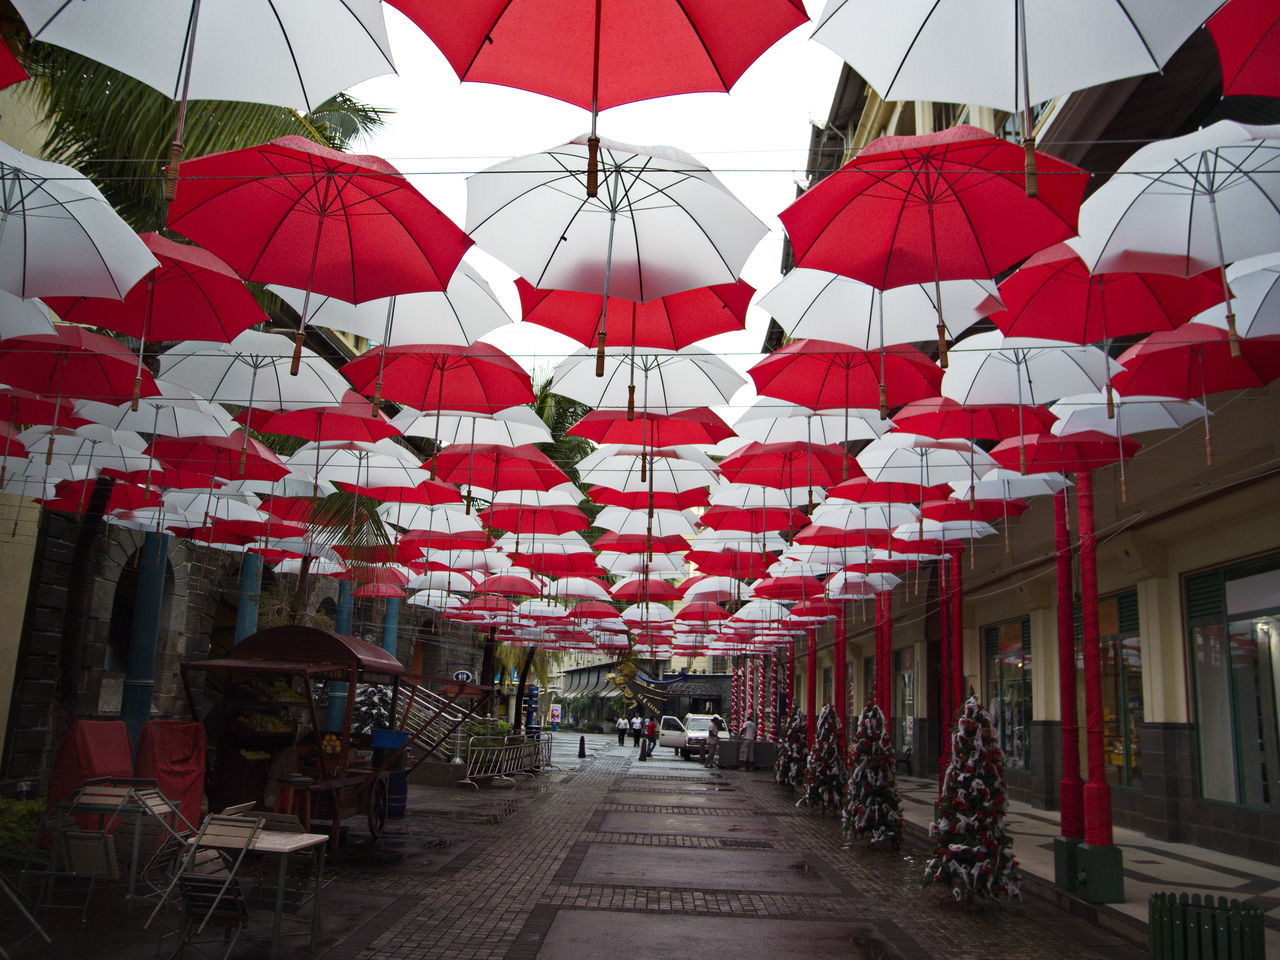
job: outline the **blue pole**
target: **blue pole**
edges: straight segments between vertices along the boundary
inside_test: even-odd
[[[138,555],[138,580],[126,676],[123,689],[120,714],[136,749],[142,725],[149,720],[155,681],[155,666],[167,567],[168,534],[147,532]]]
[[[327,731],[348,732],[341,730],[345,717],[346,702],[348,693],[348,683],[339,681],[329,681],[329,694],[325,716],[325,726]],[[353,600],[350,581],[340,579],[338,600],[334,620],[336,634],[350,635],[352,630],[353,610]]]
[[[401,602],[400,598],[388,597],[386,603],[382,631],[382,648],[394,657],[397,656],[398,642],[398,626]]]
[[[243,554],[240,576],[234,639],[234,643],[239,643],[257,630],[258,618],[263,566],[263,558],[261,554],[247,552]]]

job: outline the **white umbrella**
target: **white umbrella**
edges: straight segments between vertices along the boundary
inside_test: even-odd
[[[330,575],[343,573],[347,571],[346,565],[342,562],[320,558],[313,558],[308,569],[309,573],[315,575]],[[301,574],[302,562],[301,558],[287,558],[276,563],[272,569],[275,574]]]
[[[696,538],[691,541],[692,549],[698,551],[718,552],[731,551],[756,552],[780,550],[787,546],[787,541],[777,532],[753,533],[731,530],[708,530],[700,531]]]
[[[604,444],[574,464],[580,470],[589,470],[613,458],[633,458],[666,459],[686,462],[713,472],[717,469],[716,463],[695,445],[676,445],[659,448],[649,448],[620,444]]]
[[[461,504],[429,505],[406,503],[383,503],[375,511],[387,522],[401,529],[415,531],[427,531],[443,533],[480,532],[484,529],[475,516],[465,513]]]
[[[680,576],[687,572],[683,560],[676,554],[654,554],[651,558],[643,554],[622,553],[614,551],[601,551],[596,558],[597,563],[612,574],[616,575],[633,573],[657,576],[662,578]]]
[[[868,562],[874,551],[863,547],[835,548],[807,545],[794,545],[789,547],[780,559],[811,565],[811,569],[837,570],[852,564]]]
[[[182,341],[162,353],[159,359],[159,374],[161,378],[178,382],[210,401],[268,409],[292,410],[339,403],[351,385],[330,365],[311,350],[302,348],[298,376],[289,374],[294,352],[294,341],[282,335],[246,330],[229,343]]]
[[[926,519],[917,523],[903,525],[894,531],[895,537],[905,540],[937,540],[944,541],[976,539],[996,534],[995,528],[989,524],[981,521],[962,520],[958,521],[939,521]]]
[[[995,404],[1040,405],[1069,395],[1101,390],[1121,367],[1098,348],[1039,338],[1007,337],[998,332],[988,332],[963,339],[952,351],[952,360],[942,379],[941,395],[964,405]]]
[[[290,468],[292,474],[300,478],[314,477],[318,481],[338,482],[367,487],[417,487],[427,479],[427,473],[418,467],[395,457],[342,448],[314,448],[283,459],[284,464]]]
[[[427,563],[435,563],[449,569],[461,572],[476,571],[486,573],[497,573],[512,567],[512,560],[495,550],[444,550],[433,549],[422,551]]]
[[[830,500],[815,509],[811,517],[811,524],[845,530],[890,530],[902,524],[917,520],[920,515],[919,509],[909,504],[895,503],[854,502],[838,500]]]
[[[748,587],[740,580],[724,576],[707,576],[693,584],[685,591],[684,598],[686,602],[714,602],[738,600],[745,596]]]
[[[997,466],[992,458],[970,441],[957,439],[942,440],[911,434],[890,433],[868,444],[857,456],[858,462],[868,477],[874,482],[899,482],[931,486],[953,481],[966,481],[982,475]]]
[[[1236,328],[1239,336],[1243,338],[1280,335],[1280,254],[1270,254],[1236,262],[1226,272],[1233,298],[1231,306],[1236,316]],[[1192,318],[1189,322],[1200,323],[1228,330],[1227,304],[1223,303],[1214,306]]]
[[[445,291],[412,293],[355,304],[312,293],[308,299],[306,291],[274,284],[267,286],[298,312],[307,304],[308,315],[303,320],[305,325],[313,324],[354,334],[381,345],[428,344],[470,345],[478,338],[499,327],[513,322],[485,279],[468,263],[460,263],[454,272]]]
[[[0,289],[20,298],[59,295],[121,299],[146,274],[160,265],[144,244],[114,210],[95,185],[70,166],[32,158],[6,144],[0,142]],[[133,17],[118,19],[132,23]]]
[[[829,272],[799,267],[786,274],[780,282],[760,300],[758,305],[777,320],[788,337],[820,339],[852,345],[868,351],[888,345],[935,340],[940,314],[947,338],[952,339],[1001,305],[993,280],[954,280],[925,284],[913,284],[882,291],[860,281]],[[942,295],[941,312],[935,296]]]
[[[1210,412],[1198,402],[1167,397],[1133,395],[1112,397],[1114,416],[1108,418],[1107,397],[1104,393],[1093,393],[1063,398],[1051,405],[1050,410],[1058,418],[1051,428],[1053,435],[1065,435],[1086,431],[1095,431],[1121,436],[1154,430],[1175,429],[1208,416]]]
[[[880,418],[878,409],[836,408],[817,410],[769,397],[759,397],[734,423],[733,428],[739,437],[763,443],[789,442],[793,441],[823,444],[840,443],[851,440],[874,439],[894,428],[893,420]]]
[[[649,535],[657,537],[676,535],[688,538],[695,536],[694,515],[688,511],[656,509],[651,512],[644,510],[631,510],[613,506],[605,508],[595,517],[592,525],[624,535]]]
[[[473,497],[494,504],[532,506],[576,505],[583,500],[583,493],[571,483],[565,483],[546,491],[521,489],[511,490],[493,491],[480,487],[472,488]]]
[[[469,592],[475,589],[476,581],[465,573],[452,570],[431,570],[412,578],[406,585],[406,589],[413,590],[422,590],[464,592]]]
[[[818,487],[812,488],[812,497],[808,487],[774,488],[750,484],[722,483],[712,489],[709,498],[711,505],[749,509],[760,508],[798,507],[821,502],[826,498],[825,488]]]
[[[425,413],[405,407],[391,419],[391,424],[405,436],[415,436],[439,439],[443,446],[458,443],[493,444],[509,446],[517,446],[528,443],[551,443],[553,438],[550,430],[531,408],[521,405],[485,415],[444,409],[438,413]]]
[[[995,468],[976,481],[950,482],[954,499],[991,499],[1012,500],[1056,493],[1071,484],[1062,474],[1052,473],[1023,474],[1018,471],[1001,468]]]
[[[1280,126],[1251,126],[1224,120],[1192,133],[1141,147],[1080,209],[1078,251],[1093,272],[1141,270],[1191,276],[1213,268],[1224,272],[1228,263],[1280,251]],[[1226,317],[1234,354],[1238,347],[1234,313],[1228,300]]]
[[[611,598],[608,592],[596,581],[583,577],[575,577],[571,576],[561,578],[550,583],[546,592],[548,596],[553,597],[596,600],[604,602],[610,602]]]
[[[612,456],[603,459],[587,468],[579,468],[579,477],[583,483],[595,484],[625,492],[645,491],[671,493],[682,493],[715,483],[718,474],[700,465],[683,460],[665,457]],[[647,475],[642,479],[641,464],[646,465]]]
[[[63,0],[17,0],[16,5],[33,38],[71,49],[130,75],[173,99],[215,99],[280,104],[308,114],[337,93],[365,79],[394,71],[380,2],[370,0],[130,0],[127,12],[109,1],[67,3]]]
[[[768,229],[693,156],[671,147],[637,147],[600,139],[599,195],[586,197],[587,144],[585,135],[565,145],[500,163],[469,178],[466,228],[478,245],[540,288],[554,288],[645,301],[701,286],[735,282],[746,259]]]
[[[461,609],[467,602],[465,598],[445,591],[434,589],[424,589],[410,595],[407,602],[411,604],[439,611],[448,611]]]
[[[602,365],[599,353],[584,346],[556,365],[550,391],[581,401],[594,409],[626,409],[666,414],[699,407],[727,404],[747,381],[717,355],[699,347],[686,347],[681,350],[650,348],[604,347]]]
[[[96,401],[76,401],[76,414],[115,429],[138,431],[160,436],[179,437],[204,436],[229,436],[241,428],[222,407],[204,400],[185,388],[159,379],[156,384],[162,389],[162,395],[139,399],[137,411],[130,402],[117,405],[101,403]]]
[[[1030,107],[1056,96],[1113,80],[1156,72],[1222,2],[1215,0],[1077,0],[1071,4],[1017,0],[828,0],[812,36],[847,60],[886,101],[928,101],[977,104],[1023,115],[1023,132],[1030,152],[1033,143]]]
[[[24,299],[0,289],[0,339],[30,335],[45,335],[53,333],[53,314],[43,302],[35,299]]]

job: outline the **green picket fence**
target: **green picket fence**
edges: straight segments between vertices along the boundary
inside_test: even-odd
[[[1213,896],[1194,894],[1155,893],[1149,898],[1150,954],[1152,960],[1265,960],[1265,952],[1262,911],[1258,907],[1242,904],[1239,900],[1220,897],[1215,902]]]

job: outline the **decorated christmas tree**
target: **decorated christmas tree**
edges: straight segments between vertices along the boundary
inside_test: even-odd
[[[359,734],[365,734],[370,732],[372,728],[385,726],[390,714],[391,700],[391,692],[388,686],[376,684],[358,684],[355,701],[352,707],[352,732]]]
[[[935,845],[931,858],[927,863],[922,885],[934,882],[948,884],[957,900],[972,901],[975,896],[1020,896],[1017,862],[1002,823],[1007,807],[1007,793],[1003,775],[1003,755],[994,738],[992,718],[972,696],[964,706],[953,733],[951,755],[930,833]]]
[[[901,844],[903,825],[900,796],[897,788],[895,771],[896,755],[883,713],[874,702],[869,701],[859,718],[853,743],[851,761],[852,771],[848,786],[848,797],[842,812],[842,829],[847,839],[860,838],[869,834],[871,842],[891,845],[895,851]]]
[[[784,723],[784,733],[782,741],[779,745],[775,767],[775,781],[794,791],[803,784],[804,775],[808,752],[807,739],[807,721],[804,713],[796,710]]]
[[[804,805],[822,812],[841,809],[848,775],[843,757],[844,745],[838,717],[829,703],[822,708],[817,723],[815,744],[807,759],[804,780],[804,793],[797,806]]]

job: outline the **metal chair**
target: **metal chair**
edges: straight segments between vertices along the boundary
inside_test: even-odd
[[[262,820],[254,817],[211,814],[205,818],[198,832],[186,842],[187,848],[160,900],[145,924],[144,929],[151,924],[185,878],[200,877],[219,881],[225,896],[234,888],[234,896],[243,901],[236,875],[262,829]],[[216,897],[211,909],[217,906]]]
[[[222,928],[224,949],[222,960],[229,956],[249,920],[249,910],[239,882],[234,876],[222,877],[196,873],[183,873],[176,879],[181,915],[176,948],[170,958],[182,956],[189,945],[199,950],[196,939],[210,925]]]

